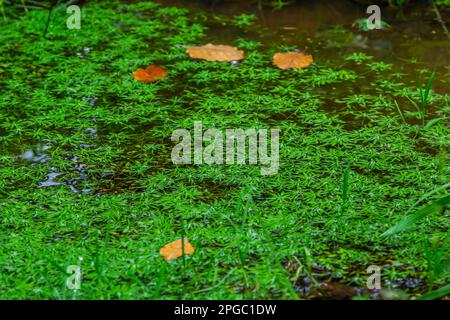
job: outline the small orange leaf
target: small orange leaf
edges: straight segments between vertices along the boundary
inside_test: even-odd
[[[167,76],[166,72],[163,68],[156,65],[151,65],[144,69],[138,69],[135,71],[133,73],[134,78],[139,81],[147,83],[153,82],[160,78],[163,78]]]
[[[182,243],[181,239],[179,239],[167,244],[163,247],[160,249],[160,253],[164,258],[167,261],[181,257],[183,254]],[[187,238],[183,238],[184,246],[184,253],[185,255],[189,254],[193,254],[195,250],[194,248],[189,242]]]
[[[225,45],[218,45],[208,44],[204,46],[187,47],[186,50],[190,57],[196,59],[203,59],[209,61],[236,61],[244,59],[244,51],[238,49],[234,47]]]
[[[273,64],[281,69],[300,68],[305,68],[312,64],[313,60],[313,55],[306,55],[302,52],[288,52],[286,53],[276,53],[273,57]]]

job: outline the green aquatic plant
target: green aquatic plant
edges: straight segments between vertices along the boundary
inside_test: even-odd
[[[362,52],[355,52],[345,57],[345,61],[352,61],[357,63],[360,64],[364,63],[368,61],[373,60],[374,57]]]
[[[371,62],[367,63],[367,66],[371,71],[380,72],[391,70],[392,70],[393,66],[392,64],[389,64],[382,61],[379,61],[375,62]]]
[[[239,27],[248,27],[252,25],[255,21],[256,19],[256,15],[252,14],[242,14],[235,16],[233,19],[233,24]]]
[[[274,10],[278,10],[283,8],[287,6],[292,3],[293,3],[293,1],[275,0],[274,0],[270,2],[270,4]]]
[[[440,254],[432,244],[429,258],[423,254],[423,229],[433,223],[440,224],[435,233],[440,242],[449,226],[448,219],[415,221],[416,229],[398,235],[396,246],[378,236],[425,191],[437,188],[446,172],[444,161],[436,156],[448,143],[446,126],[443,120],[420,132],[420,139],[411,135],[415,128],[400,127],[391,96],[402,106],[406,96],[419,100],[419,91],[408,83],[408,75],[394,77],[405,65],[371,71],[365,62],[379,62],[381,58],[355,53],[349,61],[332,49],[318,49],[316,63],[303,70],[279,70],[271,64],[272,55],[284,47],[250,32],[227,35],[230,43],[246,49],[246,58],[237,64],[190,60],[184,46],[204,44],[211,39],[210,21],[198,21],[188,11],[151,2],[86,1],[81,30],[67,30],[65,10],[54,10],[46,39],[41,38],[48,12],[41,10],[21,11],[17,18],[10,19],[0,38],[0,205],[2,212],[0,234],[4,250],[0,250],[0,297],[8,299],[73,299],[75,293],[63,286],[67,267],[83,256],[81,290],[76,291],[76,299],[298,299],[297,279],[307,276],[318,282],[337,281],[363,287],[366,267],[375,261],[385,264],[387,255],[396,257],[396,266],[386,274],[398,278],[426,278],[426,266]],[[191,128],[194,121],[201,121],[209,128],[280,128],[280,169],[277,175],[262,177],[259,169],[251,166],[173,165],[171,135],[176,128]],[[195,244],[196,254],[167,263],[159,254],[160,248],[183,233]],[[154,63],[166,68],[169,77],[150,84],[135,81],[132,71]],[[448,96],[433,91],[425,109],[440,112],[442,119],[448,115]],[[404,288],[410,297],[424,292],[425,288]],[[443,284],[437,272],[434,286]],[[352,163],[350,172],[341,163]],[[289,50],[298,48],[293,44],[283,46]]]

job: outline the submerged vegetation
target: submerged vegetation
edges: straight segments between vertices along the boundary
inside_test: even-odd
[[[256,17],[238,15],[227,20],[182,8],[153,2],[104,1],[83,4],[81,30],[67,30],[65,10],[54,10],[44,39],[43,33],[49,14],[44,10],[31,10],[3,23],[0,35],[0,238],[0,297],[4,299],[203,299],[298,299],[354,298],[377,299],[391,295],[407,298],[441,298],[448,295],[449,272],[449,200],[448,133],[450,64],[433,67],[412,58],[400,64],[364,50],[359,38],[346,28],[334,25],[311,38],[283,37],[260,40]],[[178,128],[192,129],[195,120],[210,128],[280,128],[280,168],[276,175],[262,176],[258,166],[174,165],[171,160],[171,133]],[[238,63],[191,60],[184,47],[224,41],[246,52],[245,58]],[[304,50],[307,46],[315,61],[309,68],[281,70],[272,65],[272,57],[276,52]],[[160,256],[160,247],[187,236],[196,252],[168,262]],[[153,64],[163,67],[168,75],[151,83],[135,81],[132,72]],[[368,291],[366,283],[370,264],[381,267],[383,290]],[[67,289],[68,265],[80,265],[82,272],[81,290]],[[231,38],[210,33],[221,24],[238,29]],[[342,36],[343,41],[326,36],[331,33]]]

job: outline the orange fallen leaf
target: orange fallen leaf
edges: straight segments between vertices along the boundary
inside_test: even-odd
[[[163,68],[156,65],[151,65],[144,69],[138,69],[135,71],[133,73],[134,78],[139,81],[147,83],[153,82],[157,80],[158,79],[166,77],[167,75],[166,71]]]
[[[208,45],[201,46],[187,47],[186,50],[190,57],[196,59],[203,59],[209,61],[236,61],[244,59],[244,51],[238,49],[234,47],[225,45],[220,45],[206,44]]]
[[[181,257],[183,254],[182,243],[181,239],[179,239],[167,244],[163,247],[160,249],[160,253],[164,258],[167,261]],[[195,250],[194,248],[189,242],[187,238],[183,238],[184,240],[184,253],[185,255],[189,254],[193,254]]]
[[[313,60],[313,55],[306,55],[302,52],[288,52],[286,53],[276,53],[273,57],[273,64],[281,69],[300,68],[305,68],[312,64]]]

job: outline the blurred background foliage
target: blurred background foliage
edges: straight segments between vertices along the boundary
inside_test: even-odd
[[[75,3],[79,5],[90,0],[50,0],[46,1],[26,0],[0,0],[0,10],[4,20],[7,20],[7,17],[13,17],[29,10],[48,10],[50,11],[56,7],[60,6],[65,7]],[[392,8],[396,8],[401,9],[405,7],[423,3],[426,2],[434,3],[439,6],[450,6],[450,0],[347,0],[366,5],[377,4],[383,6],[388,6]],[[213,4],[232,1],[239,2],[248,2],[253,3],[259,7],[268,6],[272,7],[274,9],[280,9],[293,3],[305,0],[201,0]]]

